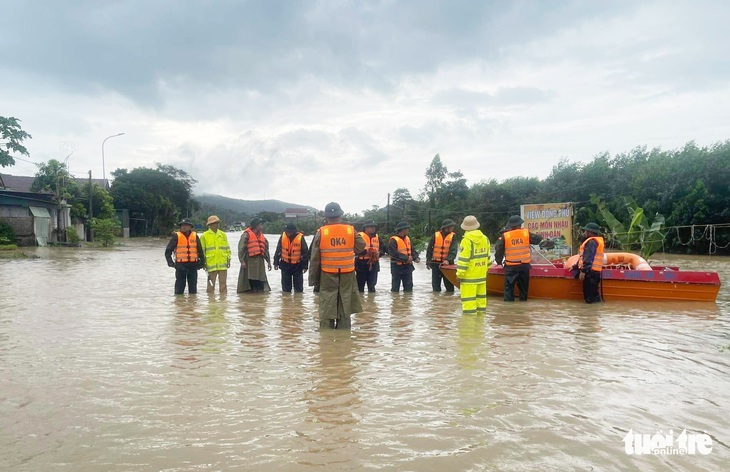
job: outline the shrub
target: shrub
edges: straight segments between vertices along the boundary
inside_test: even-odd
[[[13,244],[15,241],[15,236],[14,229],[7,223],[1,220],[0,221],[0,238],[6,238],[9,242],[8,244]]]
[[[120,231],[121,227],[117,218],[113,217],[104,219],[96,218],[92,219],[92,227],[96,239],[101,242],[104,247],[113,245],[115,239],[115,235]]]
[[[67,227],[65,231],[66,231],[66,240],[70,243],[74,244],[78,244],[81,240],[75,228],[71,227]]]

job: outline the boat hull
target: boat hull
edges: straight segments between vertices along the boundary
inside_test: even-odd
[[[715,272],[664,270],[655,270],[647,271],[615,269],[602,271],[602,292],[604,300],[654,300],[715,302],[721,286],[719,275]],[[530,298],[583,300],[582,282],[574,277],[569,269],[540,266],[533,266],[530,273]],[[501,296],[504,292],[504,269],[498,266],[494,266],[489,269],[487,280],[487,293]],[[441,267],[443,275],[458,287],[460,283],[456,277],[456,269],[454,265]],[[520,292],[515,287],[516,294]]]

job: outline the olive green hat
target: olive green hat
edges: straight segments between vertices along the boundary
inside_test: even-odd
[[[591,232],[597,235],[602,235],[601,229],[600,229],[599,225],[594,222],[590,222],[583,227],[581,229],[585,231]]]
[[[456,223],[451,219],[445,219],[442,223],[440,229],[443,229],[449,227],[455,227],[456,225]]]

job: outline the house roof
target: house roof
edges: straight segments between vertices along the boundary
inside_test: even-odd
[[[4,184],[4,188],[18,192],[30,192],[30,188],[35,178],[36,177],[20,176],[16,176],[8,174],[0,174],[1,179]]]
[[[57,205],[53,199],[53,194],[43,193],[22,192],[2,189],[0,189],[0,205],[17,205],[26,206],[33,205],[47,207],[53,207]]]
[[[9,174],[0,174],[0,187],[18,192],[31,192],[30,188],[36,176],[16,176]],[[74,178],[78,186],[79,185],[88,185],[88,179],[78,178]],[[93,184],[97,185],[104,188],[104,179],[91,179]]]
[[[301,214],[308,214],[308,210],[305,208],[286,208],[284,212],[284,213]]]

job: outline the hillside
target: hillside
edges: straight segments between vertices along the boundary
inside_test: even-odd
[[[218,195],[204,194],[193,197],[204,207],[227,210],[235,214],[248,215],[254,215],[263,212],[283,213],[288,208],[305,208],[309,210],[316,211],[313,207],[270,199],[266,200],[244,200],[231,198]]]

